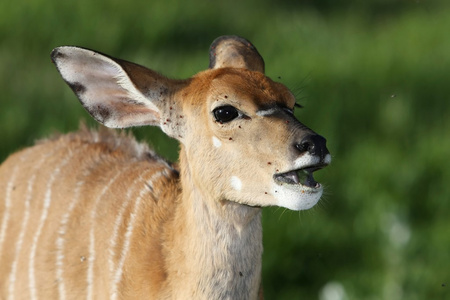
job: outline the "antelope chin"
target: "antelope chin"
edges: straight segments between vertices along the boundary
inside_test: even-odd
[[[314,206],[319,200],[323,192],[323,188],[321,184],[316,181],[313,176],[314,172],[326,166],[325,164],[319,164],[315,165],[311,165],[303,168],[275,174],[274,179],[273,193],[278,201],[278,205],[293,210],[305,210]]]

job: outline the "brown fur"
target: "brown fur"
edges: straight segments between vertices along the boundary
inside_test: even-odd
[[[321,194],[321,186],[308,183],[275,181],[275,177],[307,168],[315,170],[328,164],[331,159],[323,139],[295,119],[292,110],[296,101],[287,88],[258,72],[264,70],[263,61],[253,46],[240,37],[220,38],[217,59],[210,64],[215,68],[200,73],[187,80],[171,80],[143,67],[84,49],[73,47],[61,47],[52,51],[52,58],[64,79],[77,95],[83,105],[98,121],[113,127],[127,127],[141,125],[158,125],[164,132],[180,141],[180,162],[175,165],[160,158],[144,144],[136,142],[132,136],[103,129],[94,132],[83,128],[78,132],[47,139],[34,146],[11,155],[0,167],[0,299],[253,299],[262,298],[261,279],[262,238],[261,206],[277,205],[297,209],[307,209],[317,202]],[[215,117],[216,108],[233,106],[239,115],[230,122],[223,122]]]
[[[1,257],[2,271],[10,270],[12,262],[18,260],[18,274],[26,274],[25,270],[28,266],[30,248],[24,246],[18,254],[14,250],[19,235],[21,222],[25,209],[23,196],[32,175],[36,174],[36,180],[33,186],[33,199],[30,203],[31,217],[25,230],[25,240],[32,240],[33,232],[37,228],[42,208],[42,201],[36,201],[44,198],[50,177],[64,158],[71,157],[51,186],[52,192],[52,200],[36,254],[36,283],[44,293],[47,299],[57,298],[56,294],[50,292],[56,280],[55,259],[57,232],[63,214],[73,199],[74,193],[73,188],[80,182],[85,183],[80,193],[80,200],[75,207],[68,223],[70,224],[64,239],[76,242],[79,246],[70,245],[63,264],[71,266],[65,269],[65,277],[80,277],[86,269],[86,261],[89,257],[87,248],[90,229],[93,225],[88,212],[92,211],[94,202],[110,178],[118,172],[122,173],[102,198],[100,210],[95,225],[97,245],[100,249],[108,246],[108,239],[111,235],[111,226],[124,198],[117,195],[137,186],[144,187],[148,179],[157,171],[165,170],[166,174],[155,181],[145,194],[147,200],[142,204],[149,207],[141,211],[137,219],[147,225],[133,235],[137,242],[140,235],[145,235],[147,240],[153,240],[160,232],[162,225],[155,224],[167,222],[168,216],[176,202],[167,197],[178,193],[178,172],[160,158],[155,156],[145,144],[139,144],[129,137],[115,134],[111,131],[101,130],[97,132],[82,130],[82,131],[52,139],[13,155],[5,162],[0,170],[1,188],[4,192],[11,176],[10,171],[17,166],[17,176],[12,188],[12,214],[6,238],[9,246],[3,248],[4,253]],[[16,291],[24,299],[29,298],[27,290],[28,277],[22,276],[17,278]],[[74,286],[67,286],[68,294],[75,298],[79,297],[81,292],[78,284]],[[151,250],[152,256],[161,256],[159,243],[154,242],[147,245]],[[126,209],[125,217],[121,226],[119,235],[123,235],[131,210],[131,204]],[[0,289],[4,291],[8,284],[8,272],[1,272]],[[102,265],[107,266],[106,257],[99,257],[100,261],[96,265],[98,269]],[[157,273],[164,273],[154,264],[150,269]],[[142,251],[141,247],[132,247],[129,252]],[[33,166],[42,160],[41,168],[37,169]],[[94,291],[109,291],[98,286]],[[0,215],[4,215],[4,206],[0,206]],[[146,285],[154,294],[157,289],[152,289],[152,285]],[[139,175],[143,177],[139,182],[133,183]],[[129,256],[139,261],[138,256],[131,254]],[[153,264],[162,260],[152,258]],[[130,194],[136,196],[139,191],[134,191]],[[51,264],[52,268],[39,266]],[[151,215],[145,214],[146,211],[153,211]],[[54,279],[46,283],[49,277]],[[6,292],[1,298],[7,298]],[[140,264],[145,263],[144,258]]]

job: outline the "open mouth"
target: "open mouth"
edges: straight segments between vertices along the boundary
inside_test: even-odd
[[[320,183],[316,182],[313,176],[313,172],[314,172],[326,166],[324,165],[315,165],[304,168],[274,175],[275,181],[279,184],[300,185],[314,189],[317,189],[321,187]]]

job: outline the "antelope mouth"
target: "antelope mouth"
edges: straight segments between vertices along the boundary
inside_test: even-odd
[[[322,185],[315,180],[313,174],[316,171],[326,166],[324,165],[314,165],[316,166],[311,166],[304,168],[299,169],[290,171],[283,173],[275,174],[274,177],[275,182],[280,185],[299,186],[304,187],[308,189],[315,190],[321,189]]]

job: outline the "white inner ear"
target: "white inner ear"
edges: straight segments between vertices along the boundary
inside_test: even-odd
[[[159,111],[159,109],[140,92],[135,86],[132,82],[129,77],[123,69],[115,61],[111,61],[114,65],[116,74],[114,77],[119,85],[127,92],[129,98],[139,103],[143,104],[152,110]]]
[[[63,77],[71,86],[80,85],[80,91],[76,92],[85,107],[95,118],[108,127],[124,127],[148,125],[159,125],[159,108],[151,101],[161,101],[159,93],[155,93],[156,98],[149,99],[141,92],[136,87],[122,67],[116,62],[110,58],[90,50],[74,47],[62,47],[58,49],[60,54],[56,59],[59,71]],[[108,118],[104,118],[100,115],[103,111],[108,113]]]
[[[98,84],[106,84],[105,88],[109,88],[113,89],[117,87],[109,84],[110,78],[114,78],[119,86],[123,88],[124,92],[128,98],[146,106],[153,110],[158,110],[158,108],[153,104],[138,90],[130,79],[127,73],[123,69],[120,65],[113,60],[105,56],[99,54],[95,52],[83,49],[75,48],[80,51],[85,51],[89,58],[89,61],[85,62],[91,66],[89,67],[98,71],[98,73],[92,75],[96,80],[103,79]],[[84,71],[87,70],[83,67]],[[82,72],[77,74],[82,74]]]

